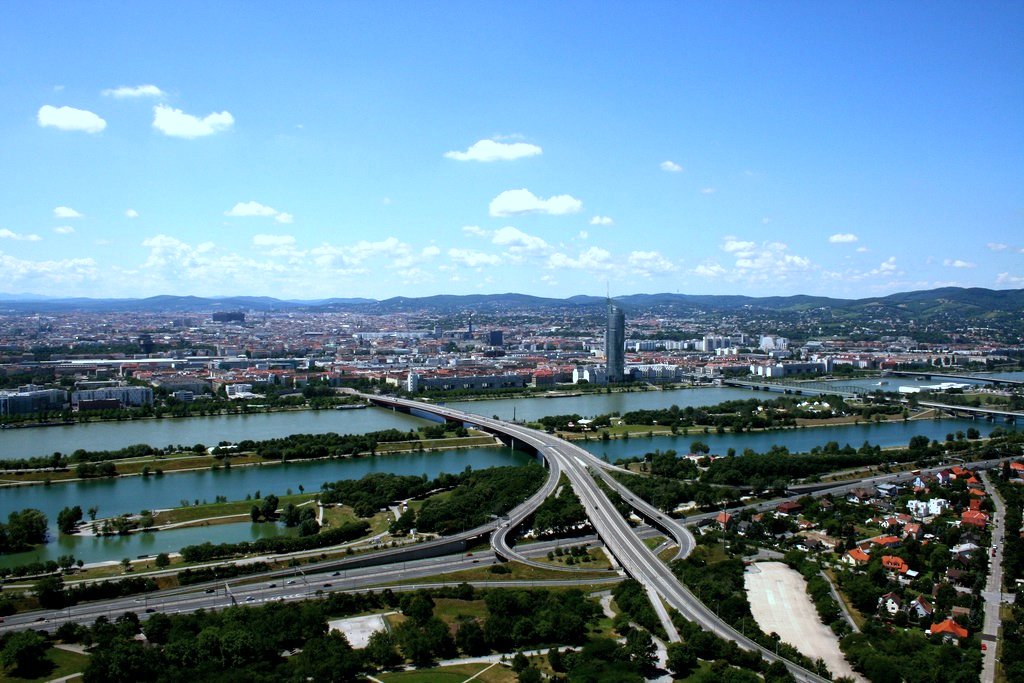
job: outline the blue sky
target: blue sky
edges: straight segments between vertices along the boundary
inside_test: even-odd
[[[657,292],[866,296],[947,285],[1024,288],[1024,4],[1017,2],[777,2],[105,3],[12,2],[0,6],[0,291],[61,296],[254,295],[300,298],[514,292],[548,295]]]

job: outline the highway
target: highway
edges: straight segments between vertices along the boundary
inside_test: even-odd
[[[52,631],[67,622],[90,624],[101,615],[113,619],[126,611],[134,611],[142,620],[156,612],[171,614],[194,612],[199,609],[220,609],[235,605],[257,605],[269,602],[304,600],[335,592],[355,592],[434,576],[497,564],[501,561],[491,550],[396,562],[383,567],[377,565],[350,569],[336,569],[328,563],[312,566],[304,573],[302,567],[218,582],[211,582],[147,594],[81,604],[68,609],[27,612],[8,616],[0,631],[14,631],[29,628]],[[553,587],[557,586],[613,584],[623,579],[618,573],[590,570],[586,576],[553,581],[497,580],[469,582],[477,586]],[[527,558],[541,557],[558,547],[599,544],[595,536],[574,539],[561,539],[530,544],[522,551]],[[412,590],[422,586],[408,583],[403,586],[390,586],[392,590]],[[434,587],[459,585],[460,580],[430,583]],[[648,529],[641,534],[646,537],[657,535],[656,531]],[[535,564],[549,569],[555,566],[530,560]]]
[[[81,605],[68,610],[12,615],[0,630],[31,628],[53,629],[66,621],[88,623],[102,615],[116,615],[129,610],[146,615],[152,612],[183,612],[224,607],[233,604],[256,604],[270,601],[306,599],[331,590],[355,590],[450,572],[511,558],[528,565],[558,570],[562,567],[538,562],[531,558],[547,552],[545,543],[537,543],[517,549],[510,543],[513,533],[557,487],[563,474],[581,502],[598,537],[625,572],[643,585],[671,641],[680,640],[665,605],[711,632],[748,650],[757,650],[766,660],[783,662],[798,681],[825,681],[822,677],[780,657],[746,637],[720,619],[677,580],[669,567],[657,557],[616,509],[597,482],[598,478],[622,496],[642,517],[672,539],[678,547],[677,557],[686,557],[696,544],[693,536],[683,523],[652,507],[608,474],[618,469],[575,445],[537,430],[436,405],[389,397],[368,395],[363,397],[377,405],[430,413],[517,440],[533,449],[551,470],[543,487],[503,518],[455,536],[366,555],[335,559],[307,566],[305,575],[301,569],[289,568],[234,581],[219,588],[209,584],[142,596]],[[453,545],[463,545],[490,533],[493,552],[410,560],[414,554],[450,552]],[[909,473],[877,476],[839,484],[812,495],[841,494],[856,487],[910,478]],[[605,583],[621,579],[610,571],[608,578],[569,578],[582,568],[569,568],[562,585]],[[713,512],[688,518],[688,525],[717,514]],[[782,501],[776,500],[750,506],[759,509],[771,508]],[[520,585],[553,585],[549,582],[524,582]],[[999,461],[973,464],[982,467]]]
[[[536,430],[439,406],[403,399],[366,395],[367,399],[374,404],[412,409],[472,425],[494,433],[516,438],[529,445],[555,469],[565,474],[580,500],[595,531],[628,575],[638,581],[645,589],[671,641],[678,642],[680,638],[665,607],[666,603],[687,618],[719,636],[736,642],[741,648],[758,651],[767,660],[783,662],[797,680],[821,682],[826,679],[776,655],[735,630],[707,608],[678,581],[670,569],[642,541],[618,512],[596,482],[590,471],[600,472],[610,466],[580,448],[556,437]],[[687,531],[677,524],[683,533],[678,541],[685,548]],[[664,520],[668,517],[654,509],[653,518]],[[516,512],[517,516],[527,514],[522,505]]]

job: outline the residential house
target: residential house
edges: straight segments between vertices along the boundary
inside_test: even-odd
[[[728,529],[731,525],[733,521],[733,516],[727,512],[721,511],[716,515],[715,520],[716,524],[722,529],[724,530]]]
[[[802,505],[794,501],[786,501],[776,507],[776,514],[783,516],[789,516],[794,515],[802,511]]]
[[[911,539],[920,540],[923,535],[922,524],[914,522],[905,525],[903,531],[905,539]]]
[[[878,603],[878,608],[880,611],[884,611],[890,615],[895,615],[900,611],[902,603],[900,596],[896,593],[890,592],[880,597]]]
[[[908,604],[908,613],[913,617],[919,620],[929,618],[933,615],[934,609],[924,596],[919,596]]]
[[[969,634],[967,629],[957,624],[953,619],[949,618],[941,622],[932,624],[931,629],[928,631],[929,635],[941,635],[944,641],[949,642],[954,640],[959,641],[967,638]]]
[[[897,575],[906,574],[909,569],[909,565],[900,557],[888,555],[883,555],[881,558],[882,566],[893,575]]]
[[[977,528],[984,529],[987,525],[989,517],[986,513],[974,510],[966,510],[961,515],[961,524],[972,526]]]
[[[870,555],[859,548],[855,548],[848,551],[843,555],[842,560],[844,563],[854,566],[859,566],[866,565],[870,560]]]

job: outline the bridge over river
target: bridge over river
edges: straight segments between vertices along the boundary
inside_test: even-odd
[[[612,504],[597,480],[618,492],[650,523],[676,540],[680,556],[687,556],[696,544],[693,535],[682,524],[635,496],[610,476],[610,471],[618,469],[581,448],[550,434],[500,420],[480,416],[438,405],[386,396],[364,395],[365,399],[375,405],[461,423],[493,434],[508,443],[531,450],[546,463],[550,471],[547,482],[538,493],[513,511],[492,536],[492,545],[501,557],[520,559],[520,555],[509,544],[510,532],[525,521],[556,488],[560,477],[564,474],[579,498],[594,529],[607,548],[626,573],[643,585],[670,639],[677,642],[680,638],[666,609],[666,604],[711,632],[748,650],[756,650],[767,660],[783,662],[798,681],[822,682],[824,678],[785,659],[759,645],[724,622],[678,581],[672,572],[637,535]]]

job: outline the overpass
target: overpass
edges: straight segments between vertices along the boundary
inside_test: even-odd
[[[953,372],[933,371],[911,371],[887,370],[882,372],[882,376],[890,376],[914,378],[929,380],[933,378],[954,379],[988,383],[999,386],[1000,385],[1015,387],[1024,387],[1024,380],[1017,380],[994,377],[990,375],[970,374],[958,374]]]
[[[950,405],[937,402],[923,401],[918,401],[917,406],[922,407],[936,409],[951,413],[954,416],[968,415],[973,416],[980,416],[989,419],[1000,417],[1009,422],[1024,421],[1024,412],[982,407],[978,407],[963,405]]]
[[[676,540],[680,557],[689,554],[695,545],[694,537],[683,525],[635,496],[611,477],[608,471],[617,469],[583,449],[552,435],[529,428],[436,405],[381,395],[362,395],[369,402],[378,406],[409,412],[414,410],[483,430],[530,448],[549,465],[551,474],[542,490],[512,512],[504,526],[505,532],[495,534],[491,539],[496,551],[503,556],[516,552],[508,546],[509,531],[524,521],[556,487],[560,476],[564,474],[580,500],[596,533],[627,574],[636,580],[644,587],[671,641],[681,640],[666,609],[666,604],[719,637],[736,642],[742,648],[756,651],[770,661],[781,661],[799,681],[824,682],[824,678],[781,657],[732,628],[695,597],[639,537],[615,508],[594,479],[598,477],[625,498],[641,515]]]
[[[812,382],[800,382],[781,380],[749,379],[728,378],[720,380],[722,385],[734,387],[799,395],[837,395],[843,398],[859,398],[870,393],[867,389],[852,385],[823,385]]]

